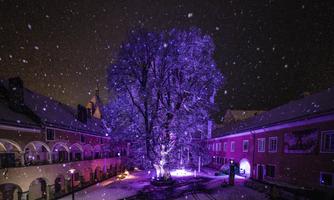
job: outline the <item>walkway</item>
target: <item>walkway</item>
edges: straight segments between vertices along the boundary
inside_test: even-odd
[[[213,175],[213,171],[209,170],[204,170],[204,173],[200,173],[197,178],[191,177],[175,178],[177,181],[177,186],[173,188],[157,188],[151,185],[149,181],[152,174],[146,171],[141,171],[135,172],[129,175],[124,179],[120,180],[116,180],[116,178],[109,179],[105,181],[80,191],[75,194],[75,199],[86,200],[112,200],[128,198],[131,199],[147,199],[148,197],[152,199],[165,199],[166,197],[171,197],[180,200],[215,199],[224,200],[231,199],[262,200],[266,199],[264,195],[255,191],[245,187],[242,184],[243,180],[240,176],[236,178],[237,185],[224,188],[220,187],[222,183],[227,181],[228,176],[220,176],[218,177]],[[62,200],[71,200],[71,195],[62,198]],[[192,188],[199,188],[196,193]],[[200,192],[204,188],[203,185],[205,185],[205,192]],[[134,196],[139,193],[142,195]],[[210,190],[210,193],[206,192]]]

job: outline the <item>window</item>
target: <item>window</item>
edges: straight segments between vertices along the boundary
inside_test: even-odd
[[[259,138],[258,141],[258,152],[265,152],[265,138]]]
[[[99,159],[100,157],[100,152],[95,152],[94,159]]]
[[[74,175],[74,179],[72,180],[76,181],[79,181],[80,180],[80,176],[79,172],[75,172]]]
[[[320,185],[325,186],[333,187],[334,185],[334,181],[333,183],[334,177],[334,173],[332,173],[320,172]]]
[[[322,132],[321,137],[321,152],[334,153],[334,130],[330,130],[332,131],[326,131]]]
[[[269,177],[270,177],[274,178],[275,176],[275,166],[271,165],[266,165],[266,176]]]
[[[247,140],[243,140],[243,152],[248,152],[249,145],[249,141]]]
[[[47,129],[46,132],[46,139],[47,141],[51,141],[55,140],[55,136],[54,129]]]
[[[85,136],[84,135],[80,135],[80,140],[83,144],[85,141]]]
[[[103,138],[100,138],[100,144],[103,144]]]
[[[277,137],[269,137],[269,148],[268,146],[269,150],[267,151],[272,152],[277,152]]]
[[[223,145],[223,151],[226,152],[227,150],[227,142],[224,142]]]
[[[231,143],[231,152],[234,152],[235,150],[235,142],[233,140]]]
[[[218,143],[218,151],[221,151],[221,143]]]

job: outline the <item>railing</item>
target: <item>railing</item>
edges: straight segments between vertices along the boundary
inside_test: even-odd
[[[76,186],[73,188],[73,192],[77,192],[79,191],[95,184],[116,176],[121,173],[125,171],[124,165],[123,167],[112,170],[110,170],[106,173],[103,173],[101,179],[98,179],[93,175],[89,181],[82,181],[84,180],[82,176],[80,176],[80,184]],[[65,187],[67,187],[66,189],[58,192],[54,192],[51,197],[51,199],[53,198],[57,199],[63,197],[72,193],[70,184]]]
[[[13,162],[1,163],[0,168],[0,169],[11,168],[21,167],[34,166],[50,165],[54,164],[58,164],[69,163],[85,161],[94,160],[104,159],[115,158],[120,158],[122,157],[114,156],[113,157],[109,157],[91,158],[87,158],[79,160],[70,160],[58,161],[52,160],[51,164],[48,160],[41,160],[37,161],[35,160],[29,161],[25,161],[24,165],[22,165],[22,163],[18,161]]]

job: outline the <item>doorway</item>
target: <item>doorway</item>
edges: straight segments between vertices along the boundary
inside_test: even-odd
[[[264,173],[264,169],[263,165],[257,165],[257,176],[258,180],[262,181],[263,179]]]

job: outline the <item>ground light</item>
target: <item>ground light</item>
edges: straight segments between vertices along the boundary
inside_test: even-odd
[[[128,175],[129,177],[129,173],[126,169],[124,172],[118,175],[117,176],[117,180],[125,179]]]
[[[178,169],[174,170],[170,172],[172,177],[182,177],[189,176],[193,176],[194,174],[193,172],[183,169]]]

